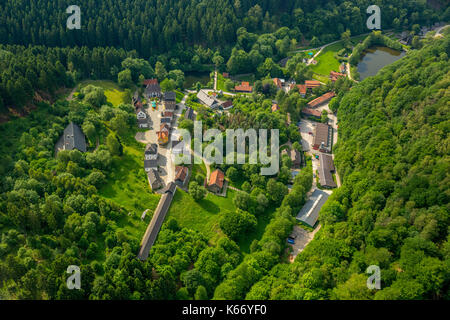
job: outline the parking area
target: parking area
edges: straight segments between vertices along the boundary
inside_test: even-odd
[[[300,123],[299,124],[299,129],[301,134],[302,140],[302,146],[304,151],[308,151],[311,152],[316,151],[311,148],[311,146],[313,142],[313,136],[314,132],[315,124],[314,122],[306,119],[301,119]]]
[[[313,239],[316,232],[320,229],[321,225],[319,225],[315,228],[313,232],[309,232],[301,227],[297,225],[295,225],[291,234],[291,236],[295,237],[294,244],[289,244],[292,248],[292,253],[290,257],[290,262],[293,262],[298,254],[303,251],[307,244]]]

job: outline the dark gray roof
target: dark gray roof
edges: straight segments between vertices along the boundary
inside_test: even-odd
[[[157,160],[153,159],[155,160],[144,160],[144,168],[157,168]]]
[[[185,118],[191,120],[193,120],[194,114],[194,110],[192,108],[188,107],[186,110],[185,114]]]
[[[77,149],[82,152],[86,152],[87,148],[86,143],[85,136],[79,126],[72,122],[63,130],[65,131],[58,141],[56,145],[56,150],[70,150]]]
[[[153,93],[161,94],[161,89],[159,83],[151,83],[153,84],[148,84],[145,90],[145,92],[147,95]]]
[[[176,189],[176,184],[174,182],[170,182],[166,187],[164,191],[164,193],[169,193],[173,195],[175,193]]]
[[[336,170],[335,169],[333,162],[332,156],[328,154],[322,153],[319,156],[320,160],[319,175],[319,182],[322,186],[332,188],[338,187],[337,186],[333,179],[332,172]]]
[[[296,219],[303,222],[312,227],[315,225],[318,219],[320,210],[323,205],[326,201],[329,195],[325,192],[317,188],[312,194],[309,199],[305,204],[297,215]]]
[[[171,118],[167,117],[162,117],[164,118],[161,118],[160,122],[162,123],[166,123],[170,124],[171,122]]]
[[[144,118],[145,119],[137,119],[138,123],[139,124],[143,124],[148,123],[148,119]]]
[[[168,91],[170,92],[165,92],[163,98],[164,101],[175,101],[176,99],[176,93],[172,91]]]
[[[333,128],[330,126],[326,124],[322,123],[317,123],[315,132],[314,141],[314,145],[320,147],[322,143],[325,150],[326,150],[331,153],[333,138]]]
[[[142,245],[139,252],[138,257],[141,260],[147,260],[150,250],[154,243],[168,211],[170,207],[174,194],[176,190],[176,185],[172,182],[166,187],[170,189],[169,191],[165,191],[161,197],[157,207],[155,211],[151,221],[147,228],[142,241]]]
[[[161,182],[160,176],[159,175],[157,171],[153,169],[151,169],[148,173],[148,177],[151,185],[152,187],[156,184],[160,184]]]
[[[157,154],[158,152],[158,145],[155,143],[150,143],[152,144],[147,144],[145,150],[145,154]]]

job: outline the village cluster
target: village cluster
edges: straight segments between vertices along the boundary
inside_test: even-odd
[[[184,152],[186,148],[190,151],[190,146],[186,146],[177,129],[179,118],[195,121],[196,111],[185,105],[186,96],[177,104],[177,94],[173,91],[162,92],[158,79],[145,79],[142,87],[136,90],[132,98],[137,124],[141,134],[147,137],[143,158],[143,164],[152,191],[163,194],[144,235],[139,258],[145,260],[165,218],[177,187],[187,191],[191,172],[189,166],[175,165],[172,157]],[[321,205],[325,202],[330,193],[323,190],[338,187],[333,174],[338,179],[333,162],[332,147],[337,137],[337,120],[334,115],[329,115],[328,123],[319,122],[323,110],[329,111],[327,103],[336,95],[330,91],[310,101],[302,111],[303,120],[297,124],[302,136],[303,152],[290,148],[282,150],[282,155],[288,155],[292,162],[291,174],[293,178],[306,163],[303,153],[308,151],[312,155],[314,178],[317,171],[320,188],[316,188],[317,184],[314,179],[313,188],[309,195],[309,200],[297,216],[297,219],[312,227],[316,225]],[[234,107],[231,99],[220,100],[219,97],[235,95],[239,93],[248,94],[252,93],[254,88],[247,82],[243,81],[235,86],[233,93],[202,89],[197,92],[196,96],[199,102],[212,110],[223,112]],[[86,153],[86,140],[81,128],[70,122],[57,144],[56,151],[77,149]],[[311,95],[314,88],[320,87],[322,83],[316,80],[307,80],[301,84],[297,84],[292,80],[273,78],[273,82],[279,91],[297,90],[303,98]],[[228,184],[223,171],[217,169],[207,174],[204,184],[205,188],[210,192],[220,196],[226,196]],[[332,82],[347,75],[347,66],[342,63],[338,71],[331,71],[329,77]],[[275,100],[270,111],[277,112],[280,108]],[[223,73],[223,78],[228,78],[229,74]],[[142,215],[141,219],[145,218],[147,210]],[[291,124],[289,113],[287,121]],[[291,240],[294,244],[295,234]]]

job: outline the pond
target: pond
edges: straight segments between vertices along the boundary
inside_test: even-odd
[[[202,72],[192,71],[190,72],[185,72],[185,78],[184,87],[186,88],[190,88],[194,86],[198,81],[204,85],[206,85],[210,80],[210,72]]]
[[[403,57],[406,53],[403,51],[399,51],[395,50],[385,47],[378,46],[367,49],[363,54],[361,60],[358,64],[357,68],[360,75],[360,79],[362,80],[368,77],[376,75],[381,68],[398,60]]]

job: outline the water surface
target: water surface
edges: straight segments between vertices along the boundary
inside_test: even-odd
[[[399,51],[391,49],[387,47],[375,46],[377,47],[372,47],[364,51],[361,60],[358,64],[357,68],[360,75],[360,79],[362,80],[368,77],[376,75],[381,68],[398,60],[403,57],[406,53],[403,51]]]
[[[199,81],[202,85],[206,85],[210,80],[210,72],[200,72],[192,71],[190,72],[185,72],[185,78],[184,87],[186,88],[190,88],[194,86]]]

